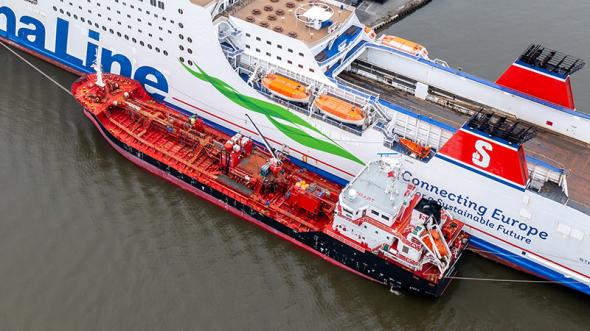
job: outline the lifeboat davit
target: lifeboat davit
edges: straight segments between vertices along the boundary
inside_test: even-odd
[[[315,106],[328,116],[341,122],[362,126],[367,117],[360,107],[357,106],[335,97],[328,95],[322,95],[314,100]]]
[[[428,53],[427,49],[423,46],[419,44],[409,40],[395,36],[391,35],[384,35],[381,39],[381,44],[412,55],[415,56],[419,56],[424,58],[428,58]]]
[[[310,95],[307,90],[307,86],[303,84],[280,75],[276,74],[269,74],[263,78],[262,82],[263,86],[269,90],[272,94],[283,99],[290,101],[304,103],[308,103]]]

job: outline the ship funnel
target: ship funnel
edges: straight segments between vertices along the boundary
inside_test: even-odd
[[[537,44],[532,44],[527,48],[511,66],[507,69],[497,81],[498,84],[564,107],[574,110],[575,106],[570,80],[570,76],[577,71],[583,68],[586,63],[582,60],[562,53]]]
[[[495,114],[491,112],[480,112],[475,115],[445,143],[436,156],[464,168],[523,191],[528,183],[528,169],[523,144],[535,136],[535,130],[531,127],[519,122]]]

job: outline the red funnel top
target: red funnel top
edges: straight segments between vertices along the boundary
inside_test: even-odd
[[[579,70],[585,65],[584,61],[544,47],[540,45],[531,45],[502,75],[496,82],[500,85],[505,86],[552,103],[557,104],[570,109],[575,109],[574,100],[570,80],[570,75]]]

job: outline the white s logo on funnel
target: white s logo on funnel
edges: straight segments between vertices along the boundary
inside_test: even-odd
[[[477,140],[475,144],[475,151],[472,156],[472,161],[474,164],[483,168],[487,168],[489,166],[491,158],[487,151],[492,151],[493,145],[486,141],[482,140]]]

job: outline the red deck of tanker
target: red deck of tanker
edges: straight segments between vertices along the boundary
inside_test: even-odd
[[[219,192],[230,201],[247,206],[257,213],[266,216],[298,233],[322,233],[355,250],[373,255],[365,244],[356,242],[332,229],[334,213],[342,187],[290,162],[286,156],[281,157],[278,165],[272,162],[272,155],[263,148],[257,146],[247,137],[230,136],[207,125],[195,115],[188,116],[168,108],[152,100],[138,82],[116,75],[104,74],[104,87],[97,86],[95,74],[83,77],[73,85],[74,95],[97,126],[122,144],[118,150],[124,154],[134,153],[143,160],[147,155],[164,169],[164,173],[152,171],[166,177],[166,171],[176,170],[176,177],[194,184],[203,184]],[[440,281],[440,275],[432,268],[427,266],[421,270],[412,270],[385,256],[380,252],[374,252],[376,256],[423,279],[433,287]],[[323,257],[344,268],[374,280],[366,275],[329,258]],[[210,201],[217,202],[209,197],[198,194]],[[247,219],[248,214],[235,213]],[[448,280],[439,285],[446,287]]]

